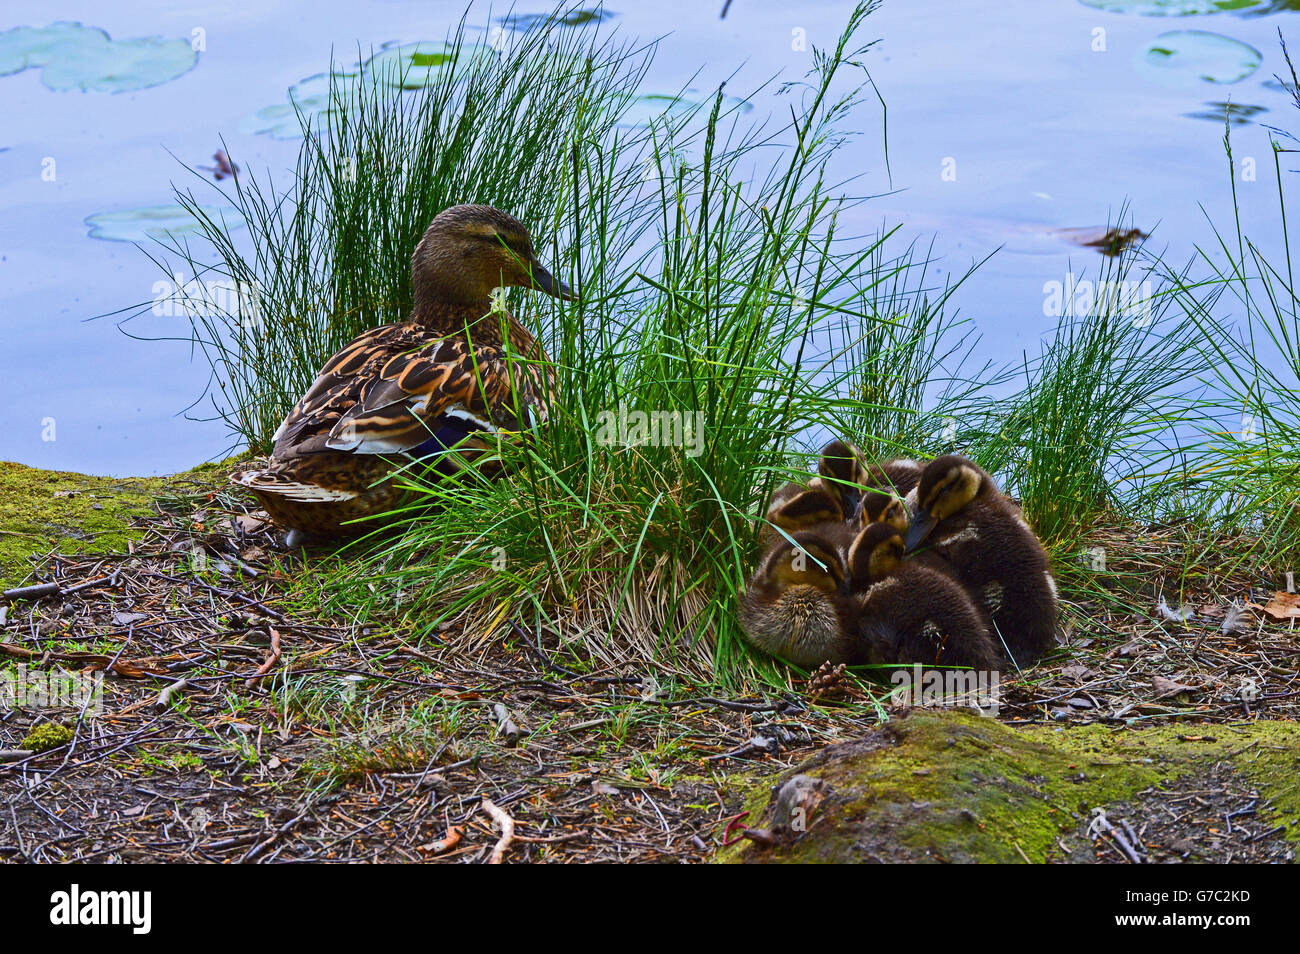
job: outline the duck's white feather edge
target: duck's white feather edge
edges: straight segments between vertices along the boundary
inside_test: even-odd
[[[305,502],[334,502],[350,500],[358,496],[357,492],[324,488],[317,485],[285,480],[279,477],[267,479],[262,472],[254,471],[238,475],[237,479],[238,483],[256,490],[274,494],[293,500]]]

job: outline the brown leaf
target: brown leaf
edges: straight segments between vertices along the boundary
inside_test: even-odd
[[[1171,679],[1156,674],[1151,683],[1157,699],[1161,699],[1187,692],[1195,691],[1194,687],[1188,686]]]
[[[246,533],[256,533],[268,527],[269,521],[260,517],[249,514],[238,514],[233,518],[235,523]]]
[[[1082,663],[1074,662],[1062,668],[1060,675],[1064,678],[1071,679],[1080,682],[1084,681],[1093,672],[1090,668]]]
[[[1286,622],[1292,619],[1300,618],[1300,593],[1277,591],[1269,603],[1263,607],[1263,611],[1270,620],[1276,622]]]

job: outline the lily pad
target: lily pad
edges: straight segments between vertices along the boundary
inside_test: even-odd
[[[170,204],[144,207],[121,211],[97,213],[86,218],[84,223],[90,227],[89,237],[108,241],[141,242],[201,233],[200,224],[189,211],[180,205]],[[243,223],[238,211],[231,206],[201,206],[203,212],[215,220],[237,227]]]
[[[538,29],[558,27],[577,27],[601,23],[619,15],[613,11],[598,9],[579,9],[567,11],[560,15],[538,13],[528,14],[511,14],[501,17],[498,22],[506,28],[521,32],[526,32]]]
[[[346,106],[362,75],[373,76],[376,81],[393,88],[419,89],[431,84],[442,69],[452,62],[454,49],[443,41],[421,41],[383,47],[352,72],[318,73],[300,81],[288,89],[288,102],[266,106],[241,121],[240,128],[244,134],[265,134],[277,139],[294,139],[303,136],[303,124],[299,117],[299,112],[310,127],[318,117],[331,115]],[[461,46],[460,63],[472,57],[491,54],[489,47]],[[337,87],[342,96],[342,102],[334,96],[331,87],[331,76],[339,80]]]
[[[1207,102],[1203,110],[1183,114],[1190,118],[1208,120],[1222,127],[1226,121],[1232,125],[1244,125],[1254,121],[1257,116],[1267,111],[1267,107],[1256,105],[1221,101],[1219,102]]]
[[[445,42],[421,41],[382,49],[365,63],[365,71],[372,72],[387,85],[407,89],[419,89],[431,84],[440,70],[453,60],[455,53],[454,48]],[[473,54],[475,48],[462,48],[460,55]]]
[[[300,138],[303,132],[299,111],[309,124],[314,123],[318,116],[330,114],[336,109],[338,104],[331,101],[331,73],[321,73],[306,78],[290,87],[288,91],[289,102],[266,106],[241,121],[240,128],[244,134],[265,134],[280,140]],[[334,74],[350,80],[355,74]]]
[[[1213,32],[1195,30],[1162,32],[1143,52],[1140,61],[1148,73],[1163,83],[1182,86],[1200,81],[1218,84],[1235,83],[1252,75],[1262,63],[1262,53],[1245,43]]]
[[[1264,6],[1266,0],[1079,0],[1083,5],[1108,12],[1149,16],[1188,16],[1253,10]]]
[[[29,68],[40,68],[42,84],[55,91],[78,90],[113,93],[139,90],[167,83],[192,69],[197,61],[197,54],[188,41],[155,36],[114,40],[102,29],[84,26],[79,23],[59,22],[43,28],[17,27],[0,33],[0,75],[10,75]]]
[[[647,93],[634,97],[619,119],[619,124],[625,126],[645,126],[660,118],[674,119],[687,117],[694,110],[708,110],[709,104],[694,90],[688,90],[682,94]],[[724,112],[731,110],[746,112],[752,109],[752,104],[738,98],[726,96],[722,106]]]

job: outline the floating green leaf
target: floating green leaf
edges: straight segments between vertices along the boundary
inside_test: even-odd
[[[85,224],[90,227],[89,237],[110,241],[142,242],[154,239],[164,239],[193,234],[202,234],[202,228],[198,220],[187,210],[180,205],[157,205],[122,211],[98,213],[85,218]],[[233,228],[242,224],[238,211],[229,206],[202,206],[202,211],[213,220]]]
[[[299,111],[309,123],[313,123],[318,116],[331,114],[339,105],[331,102],[330,73],[321,73],[306,78],[290,87],[288,93],[289,102],[264,107],[241,121],[240,128],[244,134],[265,134],[277,139],[293,139],[302,137],[302,124],[299,119]],[[351,79],[355,74],[335,74],[342,77]]]
[[[660,118],[682,118],[697,110],[705,110],[703,118],[707,118],[707,107],[705,99],[697,98],[698,92],[692,89],[680,94],[646,93],[634,97],[618,120],[621,126],[645,126]],[[752,104],[734,97],[724,97],[723,110],[747,112],[752,109]]]
[[[559,15],[535,13],[531,14],[511,14],[501,17],[499,22],[508,29],[525,32],[541,28],[566,27],[576,27],[603,22],[619,15],[614,12],[599,8],[597,9],[581,9],[571,10]]]
[[[453,59],[455,52],[446,42],[421,41],[382,49],[365,63],[364,70],[373,73],[388,85],[408,89],[418,89],[430,84],[438,71]],[[461,57],[474,53],[474,48],[461,50]]]
[[[1109,12],[1150,16],[1189,16],[1250,10],[1264,6],[1264,0],[1079,0],[1083,5]]]
[[[1142,53],[1140,61],[1150,75],[1162,82],[1174,85],[1184,85],[1201,81],[1219,84],[1235,83],[1253,74],[1262,63],[1262,56],[1258,50],[1240,41],[1209,31],[1190,30],[1161,33]]]
[[[192,69],[197,61],[197,54],[188,41],[154,36],[113,41],[105,31],[77,23],[59,22],[43,28],[17,27],[0,33],[0,75],[9,75],[30,68],[41,68],[41,81],[50,89],[60,91],[78,89],[83,91],[116,93],[144,89],[171,81]]]

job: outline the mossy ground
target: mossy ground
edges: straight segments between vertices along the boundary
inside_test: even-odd
[[[139,533],[132,530],[134,519],[151,512],[154,500],[169,494],[194,491],[223,484],[230,462],[207,464],[177,475],[148,478],[115,478],[37,469],[11,462],[0,462],[0,589],[10,588],[25,579],[32,567],[31,558],[56,550],[66,553],[122,551],[130,539],[138,539]]]
[[[1211,768],[1224,765],[1253,784],[1268,803],[1263,812],[1269,823],[1286,825],[1288,839],[1300,838],[1300,724],[1266,721],[1229,725],[1134,728],[1029,726],[1019,728],[968,712],[914,710],[855,741],[827,748],[799,766],[783,773],[732,781],[751,814],[746,824],[756,827],[771,822],[773,793],[794,774],[807,774],[829,784],[826,798],[811,817],[808,831],[785,846],[766,849],[747,841],[722,851],[721,861],[847,862],[852,861],[1038,862],[1068,858],[1068,841],[1095,808],[1104,808],[1149,790],[1170,790],[1183,778],[1205,775]]]

